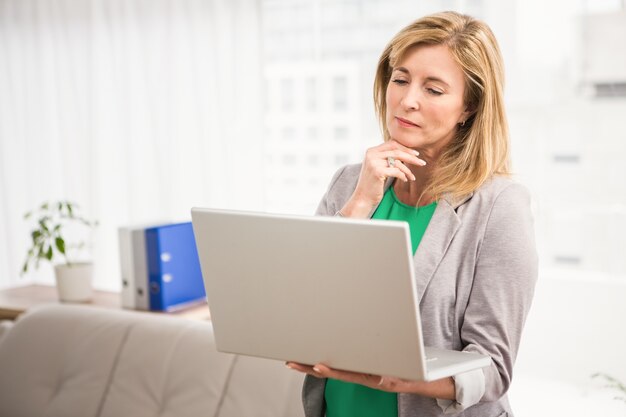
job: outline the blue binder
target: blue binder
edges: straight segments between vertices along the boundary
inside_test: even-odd
[[[187,304],[205,301],[206,296],[191,222],[149,227],[145,231],[150,301],[150,310],[167,311],[177,309]]]

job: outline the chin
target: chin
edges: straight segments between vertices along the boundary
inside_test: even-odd
[[[417,148],[423,145],[423,141],[419,138],[411,137],[407,137],[407,135],[398,134],[394,135],[394,134],[395,133],[390,131],[390,137],[392,138],[402,145],[411,148]]]

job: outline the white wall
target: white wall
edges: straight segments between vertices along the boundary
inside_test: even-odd
[[[510,389],[510,400],[517,417],[537,417],[563,415],[574,417],[600,416],[608,417],[625,415],[626,404],[613,399],[619,392],[605,388],[606,381],[590,377],[599,371],[626,382],[626,285],[624,281],[606,276],[544,269],[538,281],[532,307],[527,321],[514,372],[512,385]]]

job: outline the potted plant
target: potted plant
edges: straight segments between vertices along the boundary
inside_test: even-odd
[[[616,391],[621,395],[614,397],[614,399],[622,401],[626,403],[626,385],[619,380],[609,375],[602,373],[596,373],[592,375],[592,378],[600,378],[604,379],[607,384],[605,387]]]
[[[30,233],[32,242],[22,268],[22,274],[26,273],[30,267],[38,268],[41,261],[47,261],[54,265],[56,284],[60,300],[68,302],[86,302],[92,300],[92,286],[93,266],[92,262],[84,262],[75,261],[74,254],[85,247],[85,241],[69,244],[66,239],[68,233],[79,232],[76,228],[90,229],[96,226],[98,222],[88,220],[77,214],[77,205],[68,201],[59,201],[57,202],[44,202],[38,209],[28,212],[23,216],[27,220],[34,220],[34,226]]]

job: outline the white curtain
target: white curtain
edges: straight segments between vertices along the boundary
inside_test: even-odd
[[[159,221],[188,221],[191,206],[205,206],[256,209],[263,208],[263,111],[259,5],[251,0],[0,0],[0,237],[0,288],[31,282],[54,282],[49,265],[20,279],[19,272],[29,244],[29,227],[21,215],[45,200],[70,199],[80,204],[83,215],[100,221],[93,235],[93,256],[96,266],[95,287],[114,290],[120,287],[117,238],[117,227]]]

